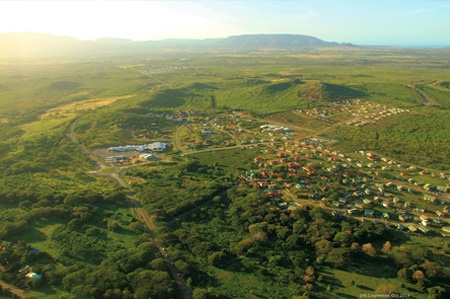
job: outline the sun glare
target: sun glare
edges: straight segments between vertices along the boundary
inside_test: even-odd
[[[234,28],[225,24],[216,15],[214,18],[208,17],[204,10],[199,13],[192,11],[185,11],[174,9],[172,5],[162,5],[162,3],[142,1],[130,2],[116,1],[0,1],[0,32],[37,32],[73,36],[83,40],[104,37],[125,37],[137,40],[150,39],[162,39],[168,36],[183,38],[218,37],[229,32],[239,32]]]

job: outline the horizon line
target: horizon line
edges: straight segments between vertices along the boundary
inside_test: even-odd
[[[226,39],[231,37],[240,36],[255,36],[259,35],[274,36],[280,35],[303,36],[316,38],[325,42],[341,44],[349,44],[356,47],[394,47],[417,48],[450,48],[450,44],[428,43],[400,43],[396,44],[392,43],[375,43],[367,42],[360,43],[328,41],[312,35],[296,33],[247,33],[231,35],[223,37],[215,37],[193,38],[173,37],[169,37],[161,39],[135,39],[124,37],[120,37],[106,36],[93,39],[85,39],[70,35],[48,33],[32,31],[11,31],[9,32],[0,32],[0,35],[5,34],[35,34],[59,37],[66,37],[75,39],[83,42],[88,41],[94,42],[103,39],[109,39],[126,40],[132,42],[146,42],[153,41],[155,42],[171,40],[190,40],[188,41],[201,40]]]

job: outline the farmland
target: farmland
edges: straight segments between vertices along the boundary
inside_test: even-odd
[[[308,298],[351,298],[364,294],[407,294],[415,298],[427,298],[428,294],[449,289],[450,240],[444,228],[450,226],[450,140],[448,71],[449,51],[431,48],[426,54],[419,49],[354,48],[313,49],[303,53],[254,51],[245,53],[221,52],[204,54],[171,52],[129,57],[112,57],[99,60],[85,58],[63,61],[3,61],[0,65],[0,154],[0,231],[2,271],[0,279],[21,290],[30,298]],[[117,153],[107,149],[140,145],[166,143],[167,148]],[[29,273],[43,274],[37,281],[24,276]]]

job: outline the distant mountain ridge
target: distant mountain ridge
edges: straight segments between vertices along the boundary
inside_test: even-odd
[[[327,42],[311,36],[306,35],[286,34],[254,34],[250,35],[245,35],[231,36],[223,40],[216,43],[216,46],[220,47],[239,48],[254,48],[258,49],[265,48],[309,48],[330,47],[339,46],[340,44],[333,42]]]
[[[281,49],[293,49],[347,46],[350,44],[340,44],[333,42],[327,42],[311,36],[291,34],[258,34],[231,36],[226,38],[192,39],[174,39],[139,41],[133,41],[128,39],[116,38],[102,38],[92,41],[82,41],[73,37],[52,35],[36,33],[5,33],[0,35],[0,58],[45,56],[50,57],[68,56],[75,55],[99,55],[107,53],[116,53],[120,51],[124,51],[129,52],[136,51],[179,50],[236,50]]]

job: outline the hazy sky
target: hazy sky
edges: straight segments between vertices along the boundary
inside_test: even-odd
[[[83,40],[104,37],[128,38],[134,40],[155,40],[169,38],[195,38],[226,37],[232,35],[262,33],[286,33],[311,35],[327,41],[346,42],[363,45],[450,45],[450,1],[442,0],[275,0],[268,1],[260,0],[255,1],[251,0],[183,1],[179,0],[165,1],[150,0],[146,1],[70,1],[8,1],[0,0],[0,32],[37,32],[73,36]]]

